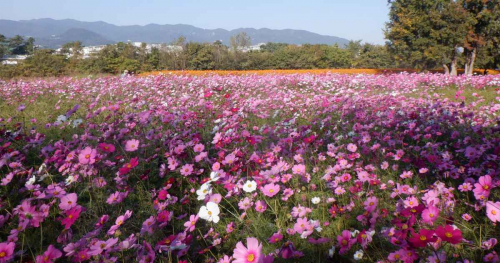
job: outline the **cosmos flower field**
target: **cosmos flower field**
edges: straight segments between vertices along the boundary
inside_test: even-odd
[[[378,262],[499,262],[500,208],[500,76],[451,77],[439,74],[346,75],[344,74],[191,75],[161,75],[138,77],[64,78],[0,81],[0,262]]]

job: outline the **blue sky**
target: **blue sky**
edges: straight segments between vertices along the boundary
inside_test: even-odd
[[[119,25],[145,25],[150,23],[165,24],[188,24],[207,29],[222,28],[231,30],[236,28],[243,27],[282,29],[302,29],[326,35],[332,35],[345,38],[380,44],[384,44],[383,31],[384,24],[388,19],[388,11],[387,0],[310,0],[306,1],[288,0],[248,0],[244,1],[232,0],[179,0],[175,1],[167,0],[23,0],[21,5],[19,1],[1,0],[0,19],[21,20],[39,18],[48,18],[61,19],[70,18],[85,21],[103,21]]]

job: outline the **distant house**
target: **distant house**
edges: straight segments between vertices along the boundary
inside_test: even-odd
[[[4,55],[0,60],[2,65],[17,65],[19,61],[25,60],[28,56],[29,55]]]
[[[264,45],[267,43],[258,43],[258,44],[246,47],[238,47],[238,50],[244,52],[254,51],[258,51],[262,48],[260,47]]]

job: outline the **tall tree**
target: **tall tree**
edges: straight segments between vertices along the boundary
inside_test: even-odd
[[[420,69],[432,69],[441,65],[447,73],[456,74],[458,58],[457,48],[462,44],[464,40],[467,21],[467,15],[456,1],[450,0],[389,0],[390,8],[389,16],[390,20],[386,25],[385,35],[388,40],[388,47],[395,56],[397,60],[401,61],[405,60],[409,62],[411,66]]]
[[[474,64],[479,48],[488,44],[488,42],[497,42],[500,35],[500,31],[498,25],[500,18],[500,0],[462,0],[461,2],[464,10],[466,10],[469,16],[467,27],[467,33],[463,43],[464,47],[465,63],[465,74],[470,75],[473,73]]]

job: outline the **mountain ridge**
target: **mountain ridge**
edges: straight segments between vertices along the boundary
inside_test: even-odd
[[[102,21],[85,22],[73,19],[65,19],[59,20],[48,18],[40,18],[42,19],[21,20],[17,21],[13,20],[0,19],[0,34],[10,37],[17,35],[28,36],[34,37],[37,44],[46,45],[53,48],[58,47],[65,43],[58,43],[65,41],[64,34],[69,30],[75,29],[82,30],[86,30],[82,37],[91,36],[100,43],[104,40],[106,40],[104,44],[109,44],[128,41],[152,43],[170,43],[181,36],[185,36],[187,41],[202,42],[213,42],[220,39],[224,44],[228,45],[231,36],[241,32],[246,32],[251,38],[252,43],[280,42],[291,44],[337,44],[341,46],[346,44],[350,41],[340,37],[317,34],[306,30],[287,29],[251,28],[240,28],[229,30],[220,28],[214,29],[205,29],[185,24],[161,24],[152,23],[145,25],[128,25],[120,26]],[[92,43],[87,39],[77,39],[85,43]],[[52,38],[57,38],[61,41],[46,41]],[[68,42],[76,40],[73,38]]]

